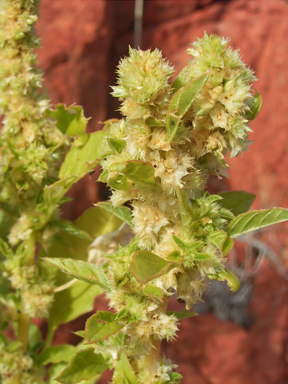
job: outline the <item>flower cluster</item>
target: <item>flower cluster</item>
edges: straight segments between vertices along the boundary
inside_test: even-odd
[[[57,204],[46,204],[43,189],[57,181],[59,166],[71,143],[67,136],[60,131],[52,120],[44,118],[43,114],[49,103],[42,89],[42,74],[37,65],[37,56],[34,50],[40,45],[34,29],[37,18],[39,0],[1,0],[0,9],[0,111],[1,121],[0,154],[0,203],[1,223],[0,246],[1,291],[0,304],[1,313],[0,326],[1,331],[13,324],[17,341],[10,340],[1,333],[0,350],[0,382],[7,383],[39,384],[44,382],[45,372],[35,365],[34,356],[30,355],[32,346],[27,342],[31,317],[47,317],[53,298],[53,284],[43,273],[40,265],[36,266],[36,242],[47,247],[55,233],[55,226],[51,225],[51,215],[55,220],[59,217]],[[31,350],[26,355],[27,348]]]
[[[249,131],[247,114],[253,99],[251,84],[255,79],[253,73],[241,60],[238,53],[227,46],[228,40],[207,33],[187,50],[193,57],[171,85],[171,80],[174,70],[157,49],[153,52],[130,49],[130,57],[121,60],[118,71],[118,85],[113,88],[113,94],[122,101],[120,109],[125,117],[121,121],[110,120],[106,141],[103,146],[102,174],[99,179],[108,183],[112,190],[111,203],[115,208],[124,204],[132,208],[132,221],[135,238],[128,246],[109,256],[106,273],[116,282],[116,288],[109,293],[110,305],[118,312],[125,309],[133,319],[120,332],[126,336],[126,353],[140,383],[178,383],[181,376],[169,377],[159,376],[159,368],[164,369],[164,363],[159,363],[158,358],[147,368],[147,360],[155,351],[158,341],[165,338],[169,340],[174,338],[177,327],[177,317],[166,314],[168,297],[176,292],[179,300],[185,301],[187,310],[201,298],[207,276],[211,278],[224,271],[223,255],[213,240],[213,234],[219,233],[234,216],[231,212],[221,206],[221,197],[203,192],[210,174],[227,175],[226,155],[236,156],[247,148]],[[129,267],[136,252],[145,250],[167,261],[173,261],[173,268],[149,282],[149,289],[160,289],[161,295],[147,293],[147,284],[141,284]],[[181,94],[194,88],[202,80],[190,101],[181,107]],[[116,366],[121,348],[113,352],[112,368]],[[167,133],[172,118],[173,136]],[[112,343],[110,339],[100,345],[108,344]]]
[[[37,67],[37,56],[34,49],[39,47],[39,40],[34,33],[33,26],[37,19],[37,10],[38,0],[29,0],[24,2],[16,0],[4,0],[1,4],[0,23],[0,58],[1,62],[0,79],[0,115],[4,115],[1,134],[0,173],[1,177],[0,192],[0,201],[18,204],[27,204],[30,199],[35,198],[48,180],[56,179],[58,170],[57,166],[62,159],[67,145],[67,137],[61,133],[51,121],[43,119],[43,112],[49,106],[49,102],[43,93],[38,93],[42,85],[42,73]]]

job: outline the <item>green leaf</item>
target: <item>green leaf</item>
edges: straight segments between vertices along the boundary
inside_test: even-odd
[[[47,382],[49,384],[58,384],[58,382],[55,378],[59,376],[62,371],[66,368],[67,364],[67,362],[61,362],[63,363],[53,364],[49,369],[49,378]]]
[[[177,265],[175,263],[166,260],[150,252],[141,250],[134,253],[130,267],[130,271],[137,281],[144,284],[166,273]]]
[[[73,184],[77,182],[82,177],[74,176],[67,176],[67,177],[57,181],[54,183],[48,186],[43,189],[44,193],[43,192],[43,197],[45,205],[49,207],[51,206],[54,212],[55,207],[54,207],[62,197],[66,194]]]
[[[183,256],[182,258],[180,252],[176,250],[177,251],[174,251],[167,255],[166,259],[169,261],[176,262],[174,263],[179,264],[183,262]],[[179,238],[176,238],[180,240],[181,244],[183,244]],[[185,244],[185,246],[185,251],[187,248]],[[177,245],[177,240],[175,241],[176,243]]]
[[[192,80],[185,86],[177,91],[174,95],[170,103],[166,117],[167,142],[171,142],[172,141],[181,123],[183,117],[191,106],[194,100],[206,82],[209,76],[209,73],[206,73],[198,78]]]
[[[160,127],[158,126],[164,127],[165,124],[160,120],[157,119],[153,117],[149,117],[145,122],[150,126],[148,127]]]
[[[124,164],[124,165],[121,170],[122,173],[129,179],[141,186],[151,188],[156,188],[158,184],[157,183],[154,178],[154,170],[151,164],[146,162],[136,161],[138,160],[133,160]]]
[[[30,351],[34,351],[33,352],[38,350],[42,344],[42,335],[40,331],[38,326],[33,323],[31,323],[29,328],[28,339],[28,344]]]
[[[67,362],[63,362],[56,364],[52,364],[50,368],[49,369],[49,378],[47,382],[47,384],[56,384],[60,383],[54,379],[59,376],[62,371],[67,367]],[[82,380],[77,384],[96,384],[100,378],[102,374],[97,375],[99,376],[95,376],[88,380]]]
[[[184,242],[178,237],[176,235],[172,235],[172,237],[174,241],[178,246],[180,248],[185,251],[187,251],[189,249],[189,245]],[[171,257],[171,253],[169,256]]]
[[[252,101],[248,106],[250,110],[246,112],[245,117],[248,121],[250,121],[254,120],[259,113],[262,107],[262,98],[260,94],[255,90],[255,92],[254,97]]]
[[[92,207],[85,211],[82,216],[77,219],[75,223],[77,227],[88,233],[92,239],[94,239],[99,236],[115,231],[122,225],[123,221],[118,217],[114,215],[115,214],[107,211],[108,210],[98,206],[96,207]],[[86,242],[87,245],[86,250],[90,242]]]
[[[72,345],[66,344],[59,344],[61,345],[57,345],[51,346],[40,353],[38,361],[38,365],[39,364],[44,366],[51,363],[56,364],[57,364],[64,361],[69,362],[76,352],[76,347]]]
[[[97,205],[109,212],[110,212],[125,222],[130,226],[131,226],[133,229],[134,225],[132,222],[133,217],[132,212],[128,207],[122,207],[124,206],[117,207],[113,207],[111,203],[103,202],[101,202],[97,204]]]
[[[288,209],[280,208],[272,208],[272,209],[253,211],[246,213],[244,213],[234,218],[229,224],[226,229],[227,234],[232,238],[234,238],[246,233],[271,225],[279,223],[288,220]]]
[[[118,153],[120,154],[125,147],[126,146],[126,142],[123,140],[117,140],[113,138],[108,138],[107,141],[110,148],[112,149],[113,153]]]
[[[240,286],[240,283],[238,277],[231,271],[226,268],[225,267],[225,271],[219,271],[217,274],[213,275],[207,275],[207,277],[211,280],[225,281],[226,280],[228,285],[232,290],[234,292],[238,290]]]
[[[210,233],[208,237],[211,242],[221,251],[224,243],[227,237],[227,233],[221,230],[217,231]]]
[[[114,371],[113,380],[113,384],[139,384],[137,380],[136,376],[132,368],[126,355],[122,352],[119,360]]]
[[[155,286],[151,285],[146,285],[143,291],[144,293],[145,294],[149,296],[155,297],[160,300],[162,301],[163,297],[163,291],[159,288]]]
[[[81,106],[72,105],[67,108],[64,104],[60,104],[56,106],[56,110],[46,109],[44,116],[47,118],[51,118],[56,120],[56,125],[61,132],[68,135],[72,137],[86,135],[85,131],[87,124],[88,120],[84,116],[83,110]]]
[[[102,355],[94,353],[94,348],[90,348],[81,351],[76,354],[73,358],[67,368],[55,379],[63,384],[76,384],[83,380],[87,380],[95,376],[100,374],[105,371],[108,367]]]
[[[169,316],[174,316],[179,320],[196,316],[198,316],[198,313],[191,311],[183,311],[179,312],[173,311],[168,311],[165,313]]]
[[[82,230],[75,225],[70,221],[61,219],[58,220],[54,221],[53,220],[53,224],[62,230],[63,230],[72,235],[75,236],[85,239],[92,240],[90,235],[86,232]]]
[[[186,197],[181,189],[177,188],[176,191],[180,208],[181,215],[181,219],[184,230],[187,233],[185,234],[189,233],[189,225],[191,221],[192,216],[191,215],[191,210],[188,202]]]
[[[115,321],[116,315],[110,312],[106,311],[100,311],[93,315],[87,320],[85,328],[86,340],[89,344],[104,340],[117,333],[125,326],[125,323],[121,323],[117,321]]]
[[[254,201],[256,197],[256,195],[243,191],[230,191],[226,192],[222,192],[217,195],[222,196],[222,200],[219,201],[219,204],[224,208],[228,209],[236,216],[240,214],[248,211]]]
[[[83,339],[85,339],[85,331],[84,330],[81,330],[73,332],[74,334],[82,338]]]
[[[103,131],[98,131],[88,135],[88,139],[83,146],[73,145],[72,147],[66,156],[62,165],[59,172],[59,178],[62,179],[72,175],[76,175],[78,177],[78,181],[81,178],[91,170],[98,164],[101,153],[102,143],[107,135],[107,132]]]
[[[224,256],[229,253],[234,244],[234,241],[230,238],[228,236],[226,232],[221,230],[213,232],[208,236],[208,237],[211,242],[223,253],[223,257]]]
[[[113,287],[101,269],[97,266],[93,264],[80,260],[76,260],[65,258],[44,258],[43,260],[49,264],[58,268],[63,272],[85,282],[99,285],[103,289],[109,293]]]
[[[175,383],[173,382],[177,383],[179,382],[180,384],[180,380],[183,378],[182,375],[177,372],[173,372],[169,374],[170,380],[171,383]]]
[[[51,309],[49,315],[49,332],[52,332],[59,324],[68,322],[87,312],[93,310],[94,298],[103,291],[98,286],[81,281],[77,281],[70,287],[55,294]],[[115,231],[121,226],[122,222],[119,218],[99,207],[92,207],[85,211],[75,222],[76,226],[90,235],[93,239],[101,235]],[[42,248],[39,254],[39,258],[52,257],[56,257],[60,256],[65,258],[87,260],[88,254],[87,250],[92,241],[90,240],[76,237],[64,232],[61,235],[64,244],[55,240],[46,253]],[[68,275],[64,274],[58,270],[56,277],[56,286],[60,286],[69,282],[72,278]],[[54,272],[54,268],[43,262],[48,268]],[[70,245],[65,247],[65,243]]]
[[[227,236],[227,237],[224,243],[223,242],[222,250],[223,256],[226,256],[230,251],[233,247],[234,246],[234,242],[231,238]]]
[[[110,178],[108,182],[109,187],[116,190],[127,190],[128,186],[127,185],[127,177],[126,177],[123,175],[119,174],[114,177],[115,178]]]
[[[62,244],[61,242],[54,240],[46,253],[42,248],[39,255],[40,258],[51,257],[60,257],[74,259],[87,260],[88,254],[87,250],[91,242],[91,238],[94,239],[102,235],[118,230],[123,222],[116,216],[100,207],[92,207],[87,210],[75,221],[75,226],[79,229],[89,234],[90,238],[81,238],[73,236],[65,232],[61,233]],[[62,284],[68,281],[69,277],[59,272],[61,276],[61,281],[56,283]],[[69,244],[69,247],[68,247],[64,244]]]
[[[57,327],[60,324],[66,323],[75,319],[83,314],[93,310],[95,297],[103,292],[99,286],[89,284],[82,281],[77,281],[70,287],[62,291],[55,293],[53,302],[49,312],[49,317],[48,321],[49,325],[49,332],[53,332]]]

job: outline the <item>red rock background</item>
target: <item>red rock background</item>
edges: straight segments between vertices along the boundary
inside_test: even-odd
[[[254,133],[250,136],[255,142],[242,157],[230,160],[231,167],[230,180],[220,183],[220,189],[242,189],[258,195],[253,208],[268,208],[274,206],[288,207],[288,196],[287,192],[288,146],[287,114],[288,108],[288,2],[283,0],[179,1],[146,0],[144,4],[143,33],[142,49],[159,47],[179,71],[188,59],[186,47],[204,32],[230,37],[233,48],[239,48],[245,62],[254,69],[259,80],[255,86],[263,98],[263,109],[252,125]],[[270,245],[278,255],[282,265],[277,269],[275,263],[266,258],[255,276],[252,301],[249,311],[254,321],[248,331],[231,322],[218,320],[213,313],[182,321],[178,341],[163,347],[165,354],[179,364],[179,370],[184,376],[182,384],[250,384],[288,384],[288,284],[283,275],[288,263],[287,243],[287,224],[274,226],[266,233],[256,235]],[[88,127],[90,131],[102,128],[98,122],[114,116],[118,103],[109,96],[109,86],[115,82],[114,70],[120,58],[127,53],[129,44],[133,44],[134,1],[76,0],[42,0],[39,20],[37,27],[43,46],[39,53],[39,62],[45,73],[45,84],[53,103],[76,103],[84,106],[86,117],[92,117]],[[94,202],[105,197],[108,193],[96,182],[98,172],[77,184],[72,194],[78,203],[64,207],[65,217],[73,219]],[[83,327],[83,319],[61,328],[61,334],[69,332]],[[100,383],[107,383],[106,376]],[[211,187],[217,189],[213,180]]]

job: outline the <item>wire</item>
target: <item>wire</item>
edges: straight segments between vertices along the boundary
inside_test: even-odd
[[[143,10],[144,0],[135,0],[134,19],[134,48],[140,48],[142,43],[142,32],[143,14]]]

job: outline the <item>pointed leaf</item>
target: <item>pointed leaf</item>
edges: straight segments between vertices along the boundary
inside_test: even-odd
[[[174,241],[178,246],[180,248],[185,251],[190,247],[178,237],[176,235],[172,235],[172,237]]]
[[[59,130],[64,134],[66,134],[72,137],[77,136],[86,135],[85,131],[87,124],[88,120],[84,116],[83,110],[81,106],[72,105],[67,108],[62,104],[57,104],[56,110],[46,109],[44,116],[47,118],[52,118],[56,120],[56,125]]]
[[[221,251],[224,243],[227,237],[227,233],[221,230],[217,231],[210,233],[208,237],[211,242]]]
[[[74,277],[78,279],[92,284],[96,284],[106,291],[110,292],[112,288],[112,285],[107,278],[101,269],[97,266],[93,264],[79,260],[75,260],[67,258],[44,258],[43,260],[49,264],[58,268],[63,272]]]
[[[246,112],[245,117],[248,121],[250,121],[254,120],[259,113],[262,107],[262,98],[260,94],[255,90],[255,94],[252,102],[248,105],[250,110]]]
[[[179,312],[173,311],[168,311],[166,312],[168,316],[174,316],[179,320],[191,317],[198,316],[198,313],[191,311],[183,311]]]
[[[181,219],[184,230],[186,233],[189,232],[189,225],[191,221],[192,217],[191,216],[191,211],[189,205],[187,201],[187,198],[181,190],[182,189],[177,188],[176,191],[179,204],[180,208],[181,215]]]
[[[225,269],[224,271],[219,271],[217,274],[213,275],[207,275],[207,277],[211,280],[225,281],[226,280],[228,285],[232,290],[234,292],[238,290],[240,286],[240,282],[238,278],[233,272],[226,268]]]
[[[223,256],[227,255],[230,251],[234,244],[234,241],[230,238],[228,237],[226,232],[221,230],[213,232],[212,232],[208,237],[211,242],[222,252]]]
[[[63,384],[76,384],[83,380],[87,380],[95,376],[100,374],[105,371],[108,367],[102,355],[94,353],[94,348],[90,348],[81,351],[76,354],[73,358],[67,368],[55,379]]]
[[[121,207],[113,207],[111,203],[103,202],[101,202],[97,204],[97,205],[109,212],[110,212],[125,222],[131,227],[132,227],[133,229],[134,225],[132,222],[132,217],[133,219],[132,212],[128,207],[119,206]]]
[[[170,103],[167,114],[166,119],[167,141],[170,142],[172,141],[181,123],[183,117],[191,106],[194,100],[203,87],[209,76],[209,73],[206,73],[198,78],[191,81],[185,86],[177,91],[174,95]]]
[[[230,251],[233,247],[234,246],[234,242],[231,238],[227,236],[227,237],[224,243],[223,242],[222,250],[223,256],[226,256]]]
[[[53,302],[49,312],[49,317],[48,321],[49,325],[49,332],[53,332],[59,324],[63,324],[73,320],[85,313],[93,310],[95,297],[99,295],[103,292],[99,286],[91,284],[86,283],[83,281],[77,280],[73,285],[66,289],[55,293]]]
[[[149,117],[145,122],[150,126],[148,127],[157,127],[159,126],[164,127],[165,124],[160,120],[157,119],[153,117]]]
[[[151,285],[146,285],[143,291],[146,295],[158,298],[160,300],[164,299],[163,298],[163,291],[159,288],[155,286]]]
[[[122,352],[119,360],[117,365],[116,366],[113,377],[113,384],[139,384],[137,380],[136,376],[132,368],[126,355]]]
[[[115,321],[116,315],[110,312],[106,311],[99,311],[88,319],[86,323],[85,330],[85,338],[88,344],[95,343],[108,338],[113,335],[119,332],[125,325],[125,323],[121,323],[117,321]]]
[[[71,332],[78,336],[82,338],[83,339],[85,339],[85,331],[83,330],[79,330],[81,331]]]
[[[123,140],[117,140],[113,138],[108,138],[107,141],[109,146],[112,150],[114,153],[118,153],[120,154],[125,147],[126,146],[126,142]]]
[[[40,353],[38,361],[38,364],[43,365],[43,366],[51,363],[55,364],[59,363],[63,361],[69,362],[76,352],[76,347],[72,345],[64,344],[59,344],[61,345],[57,345],[51,346]]]
[[[44,202],[46,206],[51,207],[58,203],[59,200],[66,194],[73,184],[79,181],[80,177],[78,176],[68,176],[46,187],[44,187],[43,192],[43,196]],[[53,206],[53,210],[54,212],[54,208]]]
[[[137,281],[144,284],[166,273],[177,265],[175,263],[166,260],[150,252],[146,251],[141,251],[141,250],[134,253],[132,261],[130,267],[130,271]]]
[[[86,232],[82,230],[72,223],[71,221],[67,220],[59,219],[52,222],[60,229],[63,230],[72,235],[81,238],[89,240],[92,240],[90,235]]]
[[[147,187],[150,188],[154,188],[158,185],[154,178],[154,170],[151,164],[135,160],[133,160],[126,163],[126,164],[122,170],[122,173],[128,178],[137,184],[141,186]]]
[[[288,220],[288,209],[280,208],[274,208],[265,210],[253,211],[246,213],[244,213],[234,218],[229,224],[226,229],[227,234],[232,238],[237,237],[245,233],[253,231],[264,227],[282,222]]]
[[[114,177],[115,178],[110,178],[107,183],[110,188],[117,190],[127,190],[128,188],[127,179],[128,178],[123,175],[119,174]]]
[[[101,155],[102,143],[107,135],[107,132],[103,131],[98,131],[88,135],[88,139],[83,146],[73,145],[72,147],[66,156],[62,165],[59,172],[59,178],[63,179],[71,175],[75,175],[81,178],[96,166]]]
[[[115,231],[122,225],[123,221],[111,212],[111,213],[101,207],[92,207],[88,209],[77,219],[75,223],[77,227],[88,233],[90,237],[94,239],[99,236]],[[86,249],[90,243],[88,241]]]
[[[247,212],[254,201],[256,197],[256,195],[243,191],[230,191],[226,192],[222,192],[218,194],[223,198],[219,202],[219,204],[223,207],[230,210],[236,216],[242,213],[243,213]]]
[[[99,286],[78,280],[71,286],[59,292],[55,293],[53,302],[49,314],[48,322],[51,333],[59,324],[68,322],[92,310],[95,297],[103,292]],[[93,239],[99,236],[115,231],[121,226],[122,222],[119,218],[99,207],[92,207],[85,211],[75,222],[76,226],[90,235]],[[87,260],[88,254],[88,248],[92,241],[90,240],[72,236],[65,232],[62,232],[61,237],[63,240],[63,244],[55,240],[46,252],[42,249],[40,250],[39,257],[41,259],[45,257],[58,257],[82,260]],[[68,275],[63,273],[59,270],[56,276],[56,286],[58,287],[69,282],[72,278]],[[54,272],[54,269],[47,264],[47,267]]]

